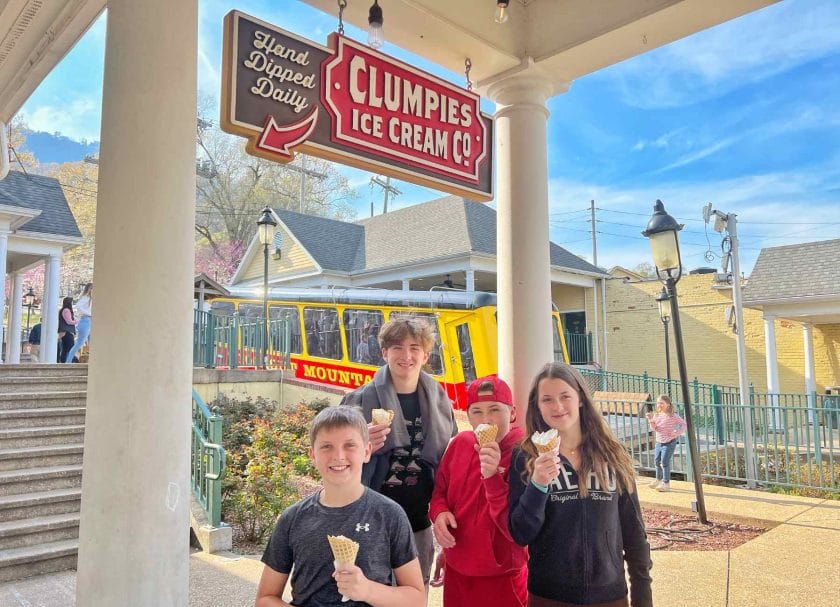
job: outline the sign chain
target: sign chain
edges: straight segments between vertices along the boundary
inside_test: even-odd
[[[338,31],[339,35],[344,35],[343,12],[347,5],[347,0],[336,0],[339,8],[338,18],[339,16]]]
[[[466,89],[472,91],[472,82],[470,79],[470,73],[472,66],[471,60],[468,56],[465,60],[465,65]]]

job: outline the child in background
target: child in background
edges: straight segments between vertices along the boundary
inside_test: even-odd
[[[363,485],[361,481],[363,464],[369,460],[371,453],[367,424],[358,409],[351,407],[327,407],[314,418],[310,431],[310,457],[322,477],[323,489],[291,506],[280,516],[262,558],[265,565],[257,592],[255,607],[365,607],[420,607],[425,604],[425,594],[409,522],[399,505]],[[347,537],[360,545],[354,564],[334,565],[334,556],[327,535]],[[292,600],[289,604],[281,599],[293,566],[295,571],[291,576]],[[342,602],[342,596],[349,597],[349,602]]]
[[[656,478],[649,486],[663,492],[670,492],[670,482],[671,460],[678,443],[678,439],[686,430],[686,423],[680,416],[676,414],[670,398],[664,394],[657,397],[657,411],[655,415],[649,411],[646,415],[651,427],[655,432],[656,443],[655,448],[655,470]]]
[[[626,607],[630,598],[631,607],[652,607],[650,551],[635,484],[632,461],[597,409],[580,373],[568,364],[548,363],[537,375],[530,390],[525,423],[527,436],[513,454],[510,476],[510,529],[513,540],[529,549],[528,607],[567,607],[572,604],[605,607]],[[626,576],[630,582],[629,596]]]
[[[474,380],[469,386],[467,396],[469,422],[475,431],[462,431],[451,442],[444,455],[437,473],[430,509],[430,514],[436,539],[444,550],[443,605],[447,607],[478,605],[485,607],[525,607],[527,600],[527,549],[514,544],[508,529],[508,481],[511,453],[524,436],[521,427],[510,427],[514,409],[511,390],[504,381],[493,375]],[[495,438],[481,445],[482,425],[492,425],[497,427]]]

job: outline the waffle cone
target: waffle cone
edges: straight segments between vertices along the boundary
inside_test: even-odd
[[[559,437],[556,437],[546,444],[537,444],[535,445],[539,454],[542,454],[554,451],[559,444]]]
[[[389,424],[392,422],[394,415],[394,411],[379,408],[371,410],[372,422],[374,425]]]
[[[490,424],[482,424],[478,430],[478,427],[475,431],[479,446],[483,446],[488,443],[495,441],[498,433],[498,426]]]
[[[335,536],[327,535],[335,560],[338,565],[347,564],[355,564],[356,557],[359,549],[358,543],[344,536]]]

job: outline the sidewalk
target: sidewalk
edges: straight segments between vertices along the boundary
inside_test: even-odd
[[[653,552],[654,604],[661,607],[746,607],[771,606],[834,607],[840,604],[840,501],[813,499],[704,485],[706,507],[710,520],[739,519],[774,527],[770,531],[729,552]],[[191,555],[190,607],[251,607],[262,568],[258,556],[210,555],[196,552]],[[0,585],[0,604],[4,607],[72,607],[76,573],[70,571]],[[660,493],[647,487],[648,479],[640,479],[639,494],[643,506],[689,510],[694,494],[693,483],[673,481],[671,493]],[[432,589],[429,607],[441,606],[441,589]]]

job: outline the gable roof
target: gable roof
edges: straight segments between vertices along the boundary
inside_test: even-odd
[[[42,211],[39,215],[18,228],[16,232],[30,232],[82,238],[82,236],[59,182],[55,178],[32,174],[25,174],[19,171],[10,171],[5,179],[0,180],[0,203],[21,208]]]
[[[744,304],[765,302],[771,300],[832,296],[840,295],[840,239],[830,240],[762,249],[744,291]]]
[[[364,248],[365,232],[363,227],[355,224],[317,216],[303,214],[285,209],[274,209],[277,215],[321,268],[328,270],[343,271],[349,272],[354,270],[363,269],[363,260],[358,259],[358,251]]]

